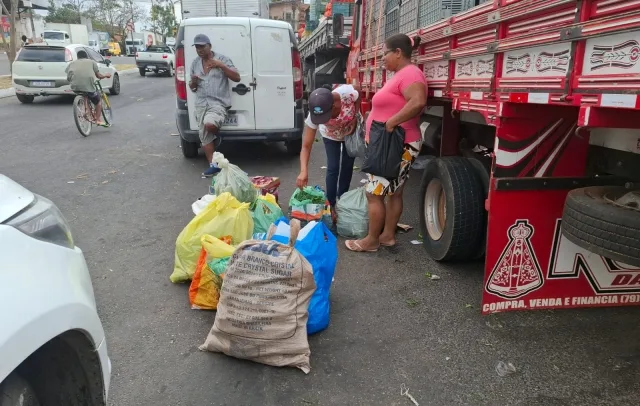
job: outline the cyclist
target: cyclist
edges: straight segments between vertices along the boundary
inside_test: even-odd
[[[95,84],[95,79],[111,78],[111,74],[103,75],[99,72],[99,68],[96,62],[88,58],[88,54],[83,50],[77,51],[77,59],[69,64],[65,71],[72,90],[77,93],[82,93],[86,94],[90,101],[96,106],[94,110],[94,120],[96,124],[103,125],[102,118],[102,109],[101,96],[97,91]]]

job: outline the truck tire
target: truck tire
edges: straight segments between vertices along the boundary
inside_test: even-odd
[[[288,154],[293,156],[298,155],[300,154],[302,147],[302,139],[298,139],[300,140],[289,141],[285,142],[285,146]]]
[[[622,263],[634,266],[640,266],[640,190],[630,191],[623,187],[611,186],[596,186],[576,189],[568,193],[564,208],[562,219],[562,233],[570,241],[578,246],[591,252]]]
[[[435,159],[429,161],[423,173],[419,196],[420,222],[424,248],[432,258],[438,261],[459,261],[476,259],[482,250],[482,244],[486,234],[483,185],[474,167],[465,157],[444,157]]]
[[[146,69],[140,68],[139,71],[140,76],[145,77],[146,73]]]
[[[196,158],[198,155],[199,144],[198,143],[190,142],[183,139],[185,138],[180,137],[181,139],[181,147],[184,157],[189,159]]]
[[[34,99],[34,96],[32,95],[28,95],[16,94],[17,99],[23,104],[29,104],[33,103]]]

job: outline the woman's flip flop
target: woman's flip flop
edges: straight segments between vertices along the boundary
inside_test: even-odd
[[[348,250],[355,252],[377,252],[378,248],[367,250],[363,249],[362,247],[357,240],[349,240],[345,241],[345,246],[346,246]]]

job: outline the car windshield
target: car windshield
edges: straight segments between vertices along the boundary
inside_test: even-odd
[[[46,40],[64,40],[64,33],[62,32],[44,32],[44,34],[43,38]]]
[[[27,46],[22,49],[18,55],[16,59],[17,61],[28,62],[65,62],[65,48],[51,48],[35,47]]]
[[[146,49],[146,52],[153,53],[170,53],[171,51],[169,47],[157,46],[151,46]]]

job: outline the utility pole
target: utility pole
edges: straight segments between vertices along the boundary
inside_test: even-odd
[[[131,26],[129,27],[131,35],[132,50],[133,49],[135,49],[135,45],[133,33],[135,29],[134,14],[134,5],[133,0],[131,0],[130,4],[131,6]],[[125,42],[125,55],[127,51],[126,48],[126,40]],[[134,56],[135,58],[135,54],[137,50],[136,49],[134,52]]]
[[[16,26],[17,12],[18,4],[18,0],[10,0],[10,9],[7,9],[5,3],[4,5],[4,0],[0,0],[2,7],[3,12],[9,17],[10,28],[9,35],[10,35],[9,48],[7,51],[10,65],[10,69],[12,72],[12,66],[15,59],[16,53],[16,37],[17,33]],[[2,32],[3,40],[6,44],[4,37],[4,32]]]

